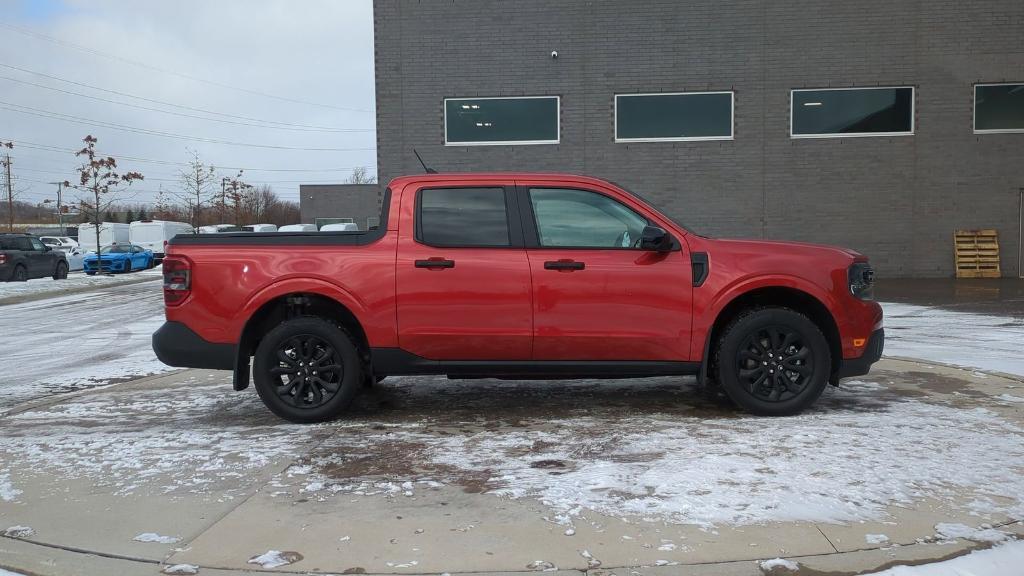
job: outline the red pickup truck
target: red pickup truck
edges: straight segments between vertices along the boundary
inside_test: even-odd
[[[882,308],[872,300],[873,272],[865,257],[851,250],[802,243],[713,239],[690,232],[638,196],[608,181],[575,175],[492,173],[484,174],[428,174],[395,178],[385,190],[379,227],[357,232],[244,233],[177,236],[169,244],[163,266],[167,322],[153,335],[153,347],[161,361],[172,366],[233,370],[235,390],[247,388],[251,372],[258,393],[271,412],[293,422],[319,422],[341,415],[361,388],[390,375],[441,374],[454,378],[590,378],[692,375],[722,389],[738,406],[759,415],[794,415],[814,403],[829,382],[866,373],[883,352]]]

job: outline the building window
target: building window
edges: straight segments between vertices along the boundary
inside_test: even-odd
[[[450,98],[444,100],[445,118],[445,145],[477,145],[558,144],[560,137],[560,98],[556,96],[541,96],[537,97],[465,98]]]
[[[445,189],[424,189],[420,191],[417,200],[416,238],[424,244],[440,247],[500,247],[511,246],[504,188],[449,188]]]
[[[733,139],[733,92],[695,92],[691,93],[622,94],[615,95],[615,142],[634,142],[724,140]]]
[[[856,88],[791,90],[791,138],[811,138],[912,135],[914,131],[914,87],[888,87],[884,88]]]
[[[979,133],[1024,132],[1024,84],[981,84],[975,85],[974,132]]]

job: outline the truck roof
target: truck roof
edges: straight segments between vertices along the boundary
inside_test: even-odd
[[[452,182],[489,180],[506,181],[519,179],[528,180],[572,181],[586,183],[609,185],[609,181],[589,176],[567,173],[539,172],[452,172],[450,173],[429,173],[399,176],[392,179],[389,185],[395,187],[415,182],[433,182],[437,181]]]

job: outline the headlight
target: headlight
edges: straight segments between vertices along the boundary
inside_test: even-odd
[[[874,272],[870,264],[863,262],[859,262],[851,265],[848,271],[849,289],[853,296],[863,300],[873,300]]]

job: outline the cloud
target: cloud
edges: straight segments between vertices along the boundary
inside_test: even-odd
[[[23,70],[0,67],[0,109],[0,139],[71,149],[79,147],[86,133],[99,137],[98,149],[116,156],[185,163],[190,148],[214,166],[318,171],[305,172],[248,170],[245,178],[252,183],[270,183],[283,198],[298,200],[298,181],[333,183],[346,179],[348,172],[322,169],[366,166],[375,173],[372,0],[268,0],[257,2],[207,2],[199,0],[160,2],[52,0],[42,3],[20,3],[12,18],[0,19],[0,62]],[[21,198],[34,203],[54,194],[48,181],[74,179],[75,158],[71,154],[17,146],[13,152],[15,174],[26,191]],[[123,169],[140,171],[148,178],[122,197],[131,201],[154,201],[158,187],[176,187],[177,165],[121,159]],[[147,130],[146,134],[71,122],[67,116]],[[90,89],[81,83],[185,107],[179,108]],[[284,124],[364,130],[345,132],[281,129]],[[346,150],[314,151],[227,145],[224,141],[290,148],[329,148]],[[86,98],[67,91],[130,104],[134,107]],[[62,119],[42,117],[25,112],[64,114]],[[206,142],[171,138],[165,134],[198,137]],[[221,112],[235,116],[212,116],[192,109]],[[175,116],[138,107],[177,112]],[[273,126],[244,117],[274,122]]]

